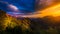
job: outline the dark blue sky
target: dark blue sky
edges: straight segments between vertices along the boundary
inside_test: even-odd
[[[17,7],[20,12],[25,13],[34,12],[35,10],[35,0],[0,0],[0,9],[1,9],[7,12],[11,11],[11,12],[15,10],[10,10],[12,9],[8,7],[10,4],[16,7]]]

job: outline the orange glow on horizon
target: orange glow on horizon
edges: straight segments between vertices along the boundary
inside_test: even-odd
[[[57,4],[57,5],[47,8],[44,10],[42,10],[40,16],[42,16],[42,17],[51,15],[52,16],[60,16],[60,4]]]

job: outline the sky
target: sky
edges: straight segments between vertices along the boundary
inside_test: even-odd
[[[60,11],[60,0],[45,0],[47,1],[43,0],[39,0],[39,1],[36,5],[36,0],[0,0],[0,9],[5,11],[6,13],[16,17],[24,17],[35,18],[39,18],[51,15],[52,16],[60,16],[60,13],[59,15]],[[38,4],[40,5],[36,7],[40,8],[36,11],[34,10],[36,9],[35,6],[38,5]],[[41,11],[41,9],[42,9],[42,10]]]

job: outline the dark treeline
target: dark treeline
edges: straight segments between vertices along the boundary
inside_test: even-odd
[[[53,16],[47,16],[42,18],[14,18],[13,16],[12,18],[14,18],[13,21],[14,21],[14,23],[18,24],[18,26],[15,26],[14,28],[11,28],[9,25],[6,28],[4,31],[3,28],[4,28],[4,26],[2,26],[2,22],[4,24],[3,20],[4,21],[4,18],[3,17],[6,17],[6,15],[5,15],[7,13],[0,11],[0,16],[4,15],[3,17],[0,17],[0,34],[60,34],[60,16],[57,17],[53,17]],[[15,19],[17,20],[16,22]],[[19,22],[17,23],[18,20]],[[21,24],[20,26],[19,24]],[[21,23],[20,22],[21,21]],[[22,24],[21,24],[22,23]]]

